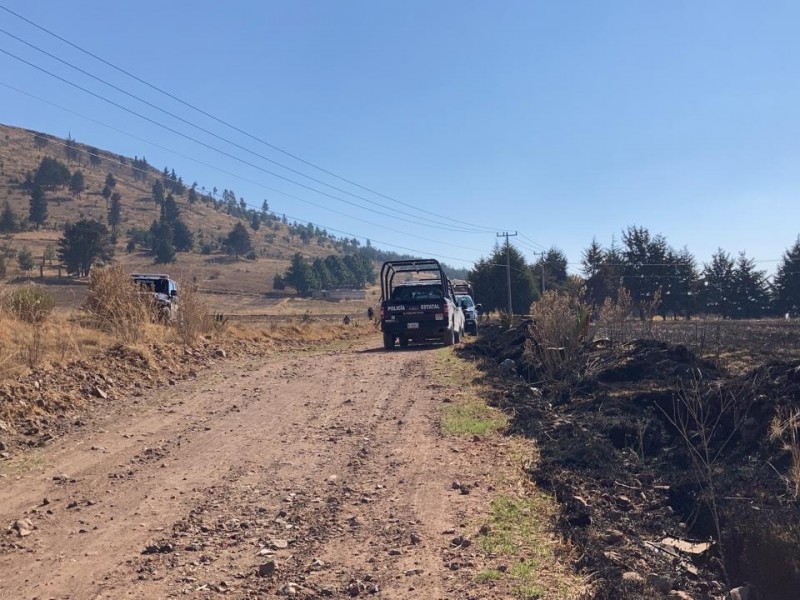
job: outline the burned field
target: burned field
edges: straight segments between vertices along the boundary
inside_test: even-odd
[[[510,431],[535,440],[540,457],[528,473],[533,481],[554,495],[562,507],[557,527],[579,550],[577,569],[593,578],[598,598],[720,598],[733,588],[765,600],[800,598],[800,361],[800,330],[794,323],[773,322],[661,323],[648,327],[634,323],[602,340],[560,357],[570,369],[557,377],[544,365],[546,353],[564,349],[542,348],[533,339],[530,321],[508,330],[487,326],[478,341],[462,351],[479,358],[496,394],[489,401],[510,413]]]

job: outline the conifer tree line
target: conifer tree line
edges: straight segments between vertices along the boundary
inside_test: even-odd
[[[299,253],[295,253],[289,266],[283,275],[277,274],[273,282],[273,287],[278,290],[282,290],[289,286],[294,288],[299,294],[306,294],[313,290],[318,290],[336,288],[361,288],[376,281],[376,276],[372,262],[363,251],[352,254],[348,254],[343,257],[336,255],[329,255],[323,258],[317,257],[310,261]]]
[[[595,240],[583,251],[580,266],[582,277],[567,275],[567,257],[556,247],[546,251],[533,263],[527,263],[523,255],[514,247],[497,247],[490,257],[477,262],[469,276],[479,300],[487,310],[503,310],[507,307],[506,262],[510,261],[512,276],[512,299],[515,312],[522,313],[547,289],[580,291],[592,306],[599,307],[608,299],[615,301],[623,289],[630,294],[635,314],[642,319],[655,306],[655,313],[665,318],[689,318],[702,313],[727,318],[755,318],[800,313],[800,236],[784,253],[772,281],[754,258],[742,252],[734,256],[720,247],[706,263],[700,264],[688,248],[674,249],[663,235],[653,234],[645,227],[630,226],[622,232],[621,242],[605,247]]]

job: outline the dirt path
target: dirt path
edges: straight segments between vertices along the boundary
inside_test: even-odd
[[[86,427],[5,467],[0,484],[0,519],[4,525],[28,518],[35,529],[23,538],[15,529],[0,538],[0,598],[48,599],[208,597],[259,598],[278,594],[306,598],[372,595],[387,599],[491,597],[491,591],[470,592],[474,548],[452,544],[456,534],[472,534],[476,517],[487,512],[497,442],[443,438],[438,434],[439,405],[452,391],[432,375],[447,348],[385,353],[366,346],[344,350],[300,352],[216,367],[198,379],[173,385],[145,403],[119,403],[124,409],[94,418]],[[472,483],[469,495],[452,488],[453,479]]]

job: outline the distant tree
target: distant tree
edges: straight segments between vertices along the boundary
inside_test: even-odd
[[[668,272],[663,277],[661,304],[658,310],[665,319],[668,313],[672,313],[675,318],[679,315],[684,315],[687,319],[698,310],[700,287],[696,259],[685,246],[682,250],[676,252],[670,248],[666,259]]]
[[[135,156],[132,162],[131,167],[131,172],[134,179],[138,181],[147,182],[147,174],[149,169],[149,165],[145,157],[139,158]]]
[[[32,189],[29,205],[29,220],[37,230],[46,222],[48,215],[48,210],[47,201],[43,189],[37,185]]]
[[[273,289],[280,291],[285,289],[286,283],[282,275],[276,273],[273,279]],[[0,278],[5,275],[0,274]]]
[[[115,191],[111,196],[110,202],[110,206],[108,210],[108,220],[110,227],[111,225],[112,236],[116,237],[118,227],[121,222],[121,194]]]
[[[152,196],[155,203],[159,205],[163,204],[165,200],[165,190],[163,185],[160,180],[156,179],[152,187]]]
[[[34,144],[37,150],[42,150],[48,145],[49,141],[48,137],[46,135],[39,133],[34,133]]]
[[[553,247],[543,254],[536,263],[532,265],[533,276],[539,287],[541,293],[542,278],[544,275],[544,284],[546,289],[562,289],[567,281],[567,268],[568,260],[565,254],[557,248]]]
[[[89,147],[87,151],[89,159],[89,163],[92,168],[98,167],[102,161],[98,149],[94,147]]]
[[[180,218],[180,211],[172,193],[169,193],[161,205],[160,218],[166,221],[167,223],[172,224]]]
[[[0,233],[12,233],[18,230],[19,226],[17,217],[7,200],[6,200],[3,205],[2,211],[0,211]]]
[[[155,264],[167,264],[175,262],[176,258],[176,251],[174,245],[172,227],[167,223],[163,221],[154,221],[150,229],[152,239],[154,258]]]
[[[757,269],[754,259],[748,258],[743,251],[737,259],[733,280],[733,291],[734,317],[749,319],[765,316],[770,312],[770,291],[765,272]]]
[[[108,205],[111,197],[113,193],[113,189],[110,186],[106,185],[102,188],[101,194],[102,196],[105,200],[106,204],[106,208],[108,209]]]
[[[495,249],[488,259],[482,259],[477,262],[469,275],[476,297],[486,311],[501,310],[507,310],[508,299],[506,261],[508,256],[511,267],[511,284],[513,311],[520,313],[527,313],[531,304],[539,295],[529,267],[526,263],[521,253],[512,245],[508,245],[508,251],[505,245]]]
[[[83,174],[81,170],[76,170],[72,175],[70,179],[69,187],[70,191],[75,197],[80,198],[81,194],[86,188],[85,179]]]
[[[262,204],[261,210],[262,216],[266,217],[269,213],[269,204],[268,202],[265,198],[262,203]]]
[[[776,309],[782,313],[790,313],[797,314],[800,310],[800,237],[798,237],[793,246],[785,252],[774,279],[775,301]],[[2,218],[0,218],[0,231],[2,231]]]
[[[375,283],[376,277],[373,265],[371,261],[361,254],[349,254],[344,256],[343,260],[346,266],[352,275],[354,280],[354,284],[359,287],[364,287],[367,283]]]
[[[253,212],[251,218],[251,228],[255,231],[256,231],[260,228],[261,224],[261,220],[259,214],[255,212]]]
[[[296,253],[293,257],[290,265],[283,277],[284,283],[294,288],[300,294],[307,294],[310,290],[319,288],[319,282],[315,273],[312,267],[304,257],[300,253]]]
[[[174,245],[175,249],[180,252],[186,252],[191,251],[194,246],[194,235],[184,222],[180,219],[176,219],[172,224]]]
[[[224,242],[224,246],[229,254],[236,256],[241,256],[245,255],[252,250],[252,243],[249,235],[243,224],[240,222],[235,224],[231,231],[228,234]]]
[[[187,198],[189,204],[192,205],[196,203],[198,198],[198,195],[196,191],[197,183],[193,183],[189,190]]]
[[[79,160],[80,155],[80,151],[77,143],[68,133],[68,137],[65,143],[64,150],[66,158],[71,162]]]
[[[724,317],[733,317],[736,311],[734,301],[735,296],[734,279],[735,263],[728,253],[720,248],[713,254],[710,262],[705,265],[702,273],[703,285],[701,291],[701,300],[707,312]]]
[[[106,177],[105,180],[105,185],[109,187],[113,190],[116,186],[117,185],[117,181],[111,172],[108,172]]]
[[[46,190],[53,190],[68,185],[71,179],[71,174],[69,168],[63,163],[50,157],[44,157],[41,161],[33,177],[33,186],[37,185]]]
[[[94,219],[82,219],[74,223],[67,223],[64,230],[64,235],[58,242],[57,254],[61,262],[66,266],[68,273],[80,276],[87,276],[92,266],[97,262],[108,262],[112,260],[114,251],[109,232],[105,225]]]
[[[33,269],[35,265],[35,262],[31,251],[27,247],[23,247],[17,254],[17,258],[20,270],[27,273]]]
[[[336,287],[338,285],[323,259],[317,257],[312,262],[311,266],[316,278],[316,282],[320,289],[328,289],[332,287]]]

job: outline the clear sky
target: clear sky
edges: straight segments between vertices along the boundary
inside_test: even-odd
[[[687,245],[703,263],[717,247],[755,257],[769,272],[800,232],[800,61],[800,2],[609,2],[345,1],[213,1],[0,0],[0,4],[153,84],[259,138],[352,181],[413,206],[475,225],[481,232],[448,231],[424,226],[419,218],[438,219],[331,177],[203,116],[95,60],[0,9],[0,28],[242,147],[233,146],[143,104],[1,33],[0,48],[163,124],[241,159],[230,158],[135,116],[0,53],[0,122],[45,131],[127,155],[144,155],[156,168],[173,167],[188,183],[233,190],[257,208],[266,198],[273,210],[326,227],[401,246],[465,267],[490,252],[496,240],[494,229],[516,231],[523,253],[556,245],[576,264],[593,237],[606,245],[628,225],[645,226],[679,248]],[[362,206],[367,202],[282,169],[263,156],[389,208],[360,208],[267,174],[265,169]],[[3,87],[9,85],[142,138],[136,139]],[[401,215],[405,223],[378,213]]]

